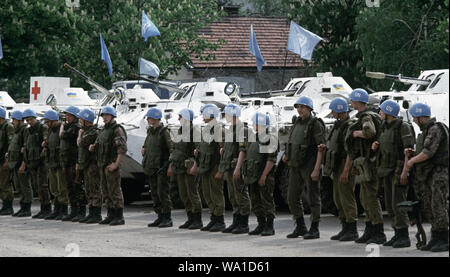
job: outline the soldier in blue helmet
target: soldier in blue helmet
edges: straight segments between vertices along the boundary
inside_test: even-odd
[[[381,244],[387,241],[384,232],[381,204],[378,198],[378,187],[376,177],[376,169],[375,154],[371,148],[372,144],[376,139],[380,132],[381,120],[379,115],[368,110],[367,106],[369,99],[368,93],[363,89],[358,88],[352,91],[350,98],[352,106],[357,112],[356,117],[358,120],[355,124],[351,125],[346,136],[346,150],[353,164],[352,173],[360,176],[360,199],[366,215],[365,220],[365,229],[363,234],[354,242],[359,243],[372,243]]]
[[[420,249],[424,251],[441,252],[449,252],[449,246],[448,240],[449,236],[448,206],[449,186],[449,175],[448,171],[449,153],[449,128],[443,123],[437,121],[435,117],[431,117],[431,110],[429,106],[423,103],[416,103],[408,110],[414,119],[414,123],[418,125],[422,132],[417,138],[416,151],[409,149],[405,152],[409,155],[414,154],[414,157],[410,158],[407,163],[407,171],[415,167],[414,181],[419,197],[423,203],[425,213],[429,215],[431,222],[431,240]]]
[[[126,224],[123,216],[124,200],[121,187],[120,162],[127,152],[127,138],[125,129],[115,121],[116,111],[112,106],[107,106],[102,109],[100,114],[104,123],[104,127],[100,132],[95,142],[89,146],[89,151],[93,152],[97,151],[97,164],[99,168],[100,182],[102,188],[102,192],[107,208],[107,217],[98,224],[108,224],[112,226]]]
[[[14,128],[12,124],[6,121],[6,110],[0,107],[0,199],[2,199],[3,205],[0,211],[0,215],[14,215],[13,206],[13,201],[14,197],[12,185],[10,181],[10,171],[8,167],[8,161],[5,157],[6,152],[7,153],[9,145],[10,144],[14,134]]]
[[[47,170],[44,161],[44,149],[45,145],[44,143],[48,138],[48,126],[40,123],[37,119],[36,113],[30,109],[26,109],[23,113],[23,117],[30,126],[24,130],[24,140],[23,144],[24,162],[19,169],[19,173],[24,173],[26,169],[29,173],[32,181],[35,182],[39,198],[41,204],[40,211],[31,217],[34,218],[44,218],[52,213],[51,207],[49,190],[47,180]]]
[[[397,102],[390,100],[386,100],[381,104],[379,113],[383,122],[380,129],[380,134],[376,141],[372,144],[372,150],[377,153],[377,175],[379,179],[379,185],[384,188],[384,195],[385,205],[390,217],[392,218],[392,224],[395,234],[391,239],[383,244],[385,246],[391,246],[394,248],[400,248],[409,247],[411,243],[408,230],[409,222],[409,218],[407,212],[398,208],[397,204],[406,200],[408,189],[408,184],[407,171],[404,152],[407,149],[413,148],[415,143],[415,137],[412,126],[398,117],[400,107]]]
[[[12,215],[18,217],[27,217],[31,216],[31,206],[32,198],[33,194],[31,184],[29,180],[29,176],[27,172],[19,173],[19,168],[23,162],[23,154],[21,151],[23,144],[23,135],[24,131],[27,126],[23,121],[23,117],[21,111],[16,110],[11,113],[12,124],[14,125],[14,135],[9,146],[6,156],[8,163],[9,168],[13,177],[14,186],[18,189],[21,195],[20,204],[20,210]]]
[[[295,120],[290,132],[286,152],[282,160],[289,165],[288,205],[291,212],[296,223],[296,227],[292,233],[286,236],[289,238],[296,238],[302,235],[304,239],[316,239],[320,238],[319,225],[321,211],[320,182],[320,167],[325,147],[325,126],[322,120],[314,116],[312,112],[314,108],[312,99],[306,96],[301,96],[294,105],[299,115]],[[304,219],[304,213],[302,201],[302,193],[307,188],[311,211],[311,228],[307,231]]]
[[[161,228],[172,227],[173,223],[171,217],[172,203],[170,197],[170,192],[167,173],[169,165],[169,160],[173,151],[173,145],[169,131],[165,125],[161,122],[162,114],[160,109],[153,107],[148,110],[146,116],[149,127],[147,131],[147,136],[141,151],[143,156],[142,165],[146,175],[152,197],[154,210],[157,215],[157,219],[148,225],[148,227],[157,227]]]
[[[348,101],[341,97],[337,97],[332,100],[329,106],[333,116],[336,120],[328,137],[327,148],[325,155],[324,170],[324,175],[333,177],[333,199],[338,212],[338,217],[341,221],[342,227],[341,231],[337,234],[331,237],[331,240],[348,241],[353,241],[358,239],[357,224],[358,214],[356,201],[354,192],[355,188],[354,176],[350,173],[351,162],[345,150],[344,141],[345,136],[350,125],[354,123],[350,118],[348,114]]]

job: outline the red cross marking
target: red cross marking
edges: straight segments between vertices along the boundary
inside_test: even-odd
[[[34,96],[34,100],[37,100],[37,95],[40,94],[40,87],[38,87],[38,83],[39,82],[35,81],[35,85],[36,86],[32,87],[32,93]]]

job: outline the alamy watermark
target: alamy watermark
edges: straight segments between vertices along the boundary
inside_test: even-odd
[[[66,6],[70,8],[79,8],[80,6],[80,0],[65,0]]]

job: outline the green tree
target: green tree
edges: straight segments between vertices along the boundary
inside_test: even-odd
[[[358,17],[356,26],[358,43],[363,55],[364,68],[368,71],[379,71],[392,74],[400,74],[408,76],[417,77],[421,70],[449,68],[448,40],[448,0],[436,0],[428,1],[412,0],[410,1],[382,1],[379,8],[364,8]],[[391,82],[383,80],[367,80],[371,87],[377,90],[386,90],[390,88]],[[395,88],[399,90],[407,88],[401,84],[397,84]]]

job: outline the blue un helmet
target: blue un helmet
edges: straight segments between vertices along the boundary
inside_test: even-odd
[[[398,114],[400,110],[400,107],[398,103],[394,101],[390,100],[385,100],[380,106],[381,109],[385,114],[390,115],[396,117],[398,117]]]
[[[297,105],[303,105],[308,107],[312,110],[314,109],[313,106],[313,102],[311,98],[306,96],[300,96],[296,102],[295,101],[294,107],[297,107]]]
[[[64,113],[68,113],[71,114],[77,118],[79,118],[78,115],[80,111],[80,109],[74,106],[69,106],[64,112]]]
[[[0,118],[6,119],[6,110],[0,107]]]
[[[59,119],[58,113],[57,112],[53,110],[51,110],[47,111],[44,115],[43,118],[51,121],[54,121]]]
[[[252,117],[252,122],[258,125],[270,126],[270,120],[269,115],[263,113],[257,112]]]
[[[194,114],[192,110],[185,108],[181,110],[180,110],[178,114],[180,116],[185,120],[189,121],[193,121]]]
[[[23,119],[26,119],[28,117],[32,117],[37,118],[37,116],[35,112],[34,111],[30,109],[26,109],[26,111],[25,109],[22,115]]]
[[[78,117],[86,121],[93,123],[95,119],[95,115],[94,112],[89,109],[83,109],[78,113]]]
[[[109,114],[113,116],[114,117],[116,117],[116,112],[114,108],[110,106],[105,106],[107,107],[102,108],[100,116],[102,116],[104,114]]]
[[[15,110],[17,111],[13,111],[11,114],[11,118],[13,119],[20,120],[18,121],[23,120],[23,115],[21,111]]]
[[[351,101],[355,101],[365,103],[367,104],[369,101],[369,96],[366,90],[359,88],[357,88],[351,92],[349,98],[350,96]]]
[[[241,114],[241,109],[238,105],[234,104],[229,104],[225,106],[224,110],[225,114],[227,114],[231,116],[234,116],[239,117]]]
[[[429,106],[425,104],[421,103],[415,103],[414,106],[413,104],[409,110],[410,114],[414,117],[423,117],[421,116],[430,117],[431,115],[431,110]]]
[[[214,104],[208,104],[204,106],[203,106],[200,111],[203,115],[205,115],[210,118],[218,118],[220,113],[219,108]]]
[[[162,113],[160,109],[153,107],[149,109],[146,114],[146,117],[150,118],[155,119],[157,120],[162,118]]]
[[[332,111],[337,113],[348,112],[348,104],[346,100],[342,97],[335,97],[331,102],[329,106],[329,109],[333,110]]]

